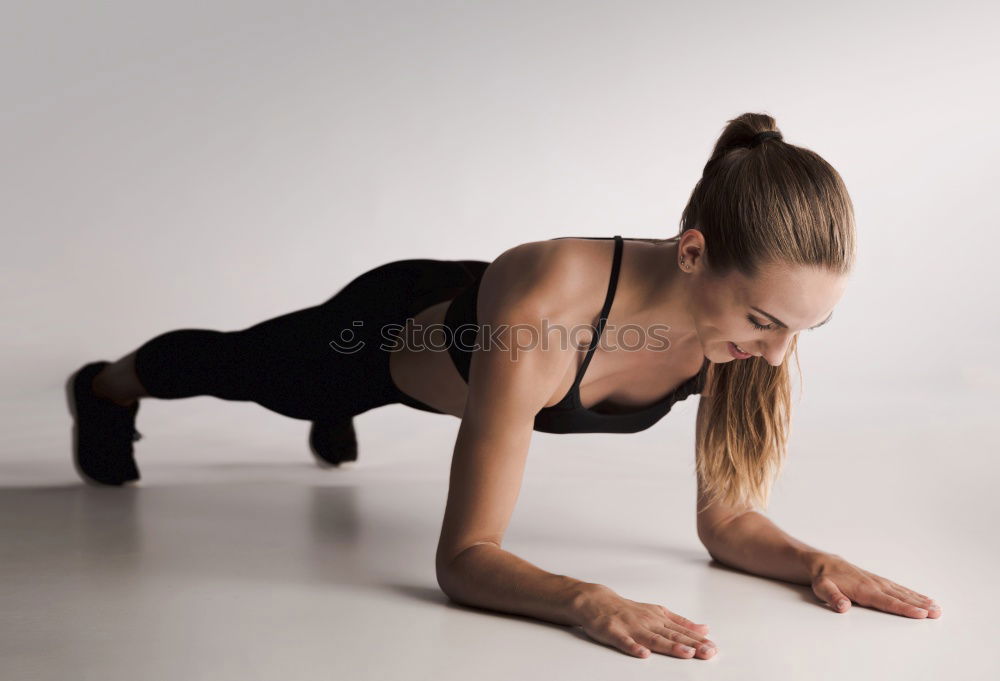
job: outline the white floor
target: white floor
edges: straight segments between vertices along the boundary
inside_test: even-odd
[[[913,620],[857,606],[839,615],[820,604],[809,588],[756,577],[712,563],[694,532],[692,433],[696,400],[684,403],[653,429],[636,435],[535,435],[528,472],[504,546],[545,569],[608,585],[629,598],[661,603],[710,627],[721,652],[709,661],[627,657],[566,627],[449,604],[434,582],[433,559],[457,420],[393,405],[359,416],[360,461],[339,471],[316,468],[305,445],[307,426],[251,405],[204,398],[143,402],[137,424],[146,437],[136,445],[143,479],[136,488],[94,488],[78,483],[69,460],[69,419],[55,388],[4,406],[4,458],[0,499],[0,679],[212,679],[562,679],[703,678],[734,679],[995,679],[1000,669],[996,650],[998,482],[996,404],[994,392],[921,395],[909,392],[803,398],[797,409],[790,457],[768,513],[792,535],[937,599],[944,609],[939,620]]]

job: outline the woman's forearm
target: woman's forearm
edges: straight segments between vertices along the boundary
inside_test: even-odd
[[[702,540],[706,548],[716,561],[748,572],[767,577],[800,584],[810,584],[813,576],[825,553],[802,542],[785,533],[764,515],[751,511],[739,516]]]
[[[452,599],[463,604],[504,612],[525,615],[564,625],[575,625],[579,623],[576,615],[585,591],[590,584],[570,577],[549,573],[492,543],[482,543],[468,548],[454,558],[449,565],[438,570],[438,581],[443,591]]]

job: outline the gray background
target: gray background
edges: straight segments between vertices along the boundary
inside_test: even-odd
[[[355,674],[376,655],[375,677],[404,662],[436,676],[481,673],[475,648],[523,650],[493,669],[498,678],[569,668],[577,678],[713,671],[727,677],[880,673],[932,678],[961,663],[971,676],[997,669],[986,639],[998,593],[983,570],[1000,559],[995,539],[998,361],[998,171],[996,4],[984,2],[466,2],[6,2],[0,11],[2,299],[2,451],[6,603],[1,640],[8,666],[59,678],[59,669],[86,669],[106,679],[131,655],[153,676],[311,675],[317,667]],[[707,568],[693,529],[693,400],[679,405],[658,427],[634,436],[536,436],[524,491],[508,536],[511,548],[538,564],[664,604],[717,629],[722,652],[714,661],[636,661],[533,623],[449,609],[438,601],[431,562],[457,421],[392,405],[357,418],[362,457],[354,471],[319,472],[307,459],[304,422],[212,398],[142,403],[139,452],[145,495],[112,497],[79,486],[69,463],[69,421],[61,391],[66,376],[86,361],[118,358],[158,333],[175,328],[235,329],[321,301],[366,269],[399,258],[491,259],[515,243],[566,235],[668,236],[676,233],[679,215],[726,120],[749,110],[773,114],[787,141],[814,149],[842,173],[855,203],[859,241],[858,268],[831,324],[800,338],[804,387],[797,405],[789,460],[770,513],[789,532],[940,600],[941,621],[908,621],[857,607],[842,618],[813,605],[807,588],[777,606],[773,582]],[[299,593],[301,552],[262,554],[253,533],[285,518],[275,536],[298,537],[307,553],[329,543],[343,548],[320,591]],[[90,533],[119,517],[121,498],[135,505],[118,554]],[[421,625],[390,657],[374,613]],[[289,592],[236,587],[232,578],[250,565],[265,565]],[[212,564],[204,553],[242,528],[248,554]],[[275,635],[263,613],[278,607],[296,635],[255,655]],[[660,545],[671,549],[649,558],[648,573],[629,572],[627,547]],[[94,633],[86,614],[119,602],[104,621],[116,634]],[[793,657],[776,657],[761,628],[792,642]],[[187,645],[196,611],[201,645],[179,660],[172,645]],[[387,564],[400,568],[368,594],[359,586]],[[233,594],[223,614],[211,615],[204,594]],[[614,518],[588,500],[618,490]],[[165,614],[153,637],[132,622],[148,622],[149,608]],[[124,593],[98,576],[117,574],[137,591]],[[153,574],[186,582],[157,593]],[[147,554],[151,546],[176,546],[175,559]],[[316,602],[313,624],[291,605]],[[344,613],[373,618],[371,633]],[[72,585],[81,573],[97,580],[84,590]],[[83,568],[62,551],[95,557]],[[101,657],[101,641],[124,660]],[[103,562],[128,555],[143,565]]]

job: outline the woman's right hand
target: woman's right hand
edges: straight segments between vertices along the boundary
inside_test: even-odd
[[[576,620],[588,636],[599,642],[607,644],[633,656],[644,658],[654,652],[682,658],[698,657],[704,659],[711,658],[717,651],[715,644],[707,638],[708,626],[695,623],[660,605],[633,601],[620,596],[609,588],[598,584],[589,584],[576,606]]]

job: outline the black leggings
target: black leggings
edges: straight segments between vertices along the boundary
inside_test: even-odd
[[[383,325],[400,324],[430,305],[450,299],[473,282],[486,267],[487,262],[413,259],[390,262],[361,274],[324,303],[275,317],[239,331],[196,329],[173,330],[154,337],[138,348],[135,359],[138,378],[151,397],[170,400],[208,394],[226,400],[255,402],[272,411],[293,418],[313,421],[347,418],[387,404],[400,403],[427,411],[442,413],[399,391],[389,375],[389,352]]]

